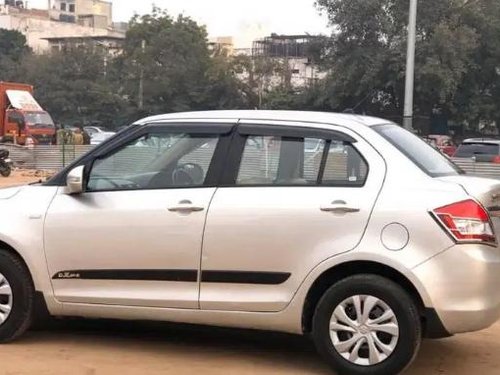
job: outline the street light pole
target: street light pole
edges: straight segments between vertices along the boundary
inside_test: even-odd
[[[140,63],[141,64],[140,69],[139,89],[138,100],[138,106],[139,110],[142,110],[144,106],[144,56],[146,45],[146,40],[142,40],[141,45],[141,49],[142,55]]]
[[[405,95],[404,106],[404,114],[403,125],[408,130],[413,130],[413,106],[414,86],[415,64],[416,27],[417,13],[417,0],[410,0],[409,22],[408,27],[408,37],[406,75]]]

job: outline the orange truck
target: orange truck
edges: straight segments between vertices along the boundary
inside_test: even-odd
[[[56,129],[53,121],[51,117],[36,101],[33,96],[33,86],[19,83],[0,82],[0,143],[13,143],[28,146],[47,144],[53,144],[55,140]]]

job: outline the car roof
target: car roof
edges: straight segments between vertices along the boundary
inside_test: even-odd
[[[179,120],[205,120],[209,119],[214,120],[247,120],[278,121],[301,122],[297,126],[313,126],[318,123],[345,126],[351,128],[372,126],[391,123],[391,121],[373,117],[349,114],[345,114],[322,112],[296,111],[279,111],[257,110],[232,110],[230,111],[208,111],[192,112],[176,113],[153,116],[137,121],[135,124],[143,125],[151,123],[156,123],[164,121]]]
[[[500,145],[500,139],[488,138],[469,138],[471,139],[466,139],[462,142],[463,144],[472,143],[476,143],[495,144]]]

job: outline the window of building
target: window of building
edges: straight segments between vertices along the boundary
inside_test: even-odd
[[[66,11],[67,9],[67,4],[63,2],[60,4],[60,10],[62,11]]]
[[[75,13],[75,4],[69,4],[69,12],[74,13]]]

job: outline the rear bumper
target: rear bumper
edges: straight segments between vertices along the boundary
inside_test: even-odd
[[[432,301],[433,306],[426,306],[434,310],[445,332],[435,334],[429,332],[429,337],[444,337],[445,333],[454,334],[481,330],[489,327],[500,318],[500,249],[482,245],[457,245],[417,267],[413,270],[416,276],[420,279]],[[427,321],[439,330],[439,323],[431,315]]]

